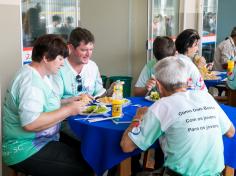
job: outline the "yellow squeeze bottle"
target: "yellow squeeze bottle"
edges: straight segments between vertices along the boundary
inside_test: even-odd
[[[120,117],[122,116],[122,112],[123,96],[123,84],[118,80],[119,81],[115,81],[117,82],[115,83],[112,97],[113,101],[112,99],[112,117]]]
[[[113,99],[112,102],[112,117],[121,117],[122,115],[122,108],[123,100],[117,99]]]
[[[232,59],[228,60],[227,61],[227,72],[229,73],[233,71],[234,67],[234,60],[230,60]]]

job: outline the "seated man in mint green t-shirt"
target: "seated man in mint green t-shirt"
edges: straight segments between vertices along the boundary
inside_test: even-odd
[[[172,39],[166,36],[162,37],[161,36],[157,36],[154,41],[153,44],[153,53],[155,57],[155,59],[151,59],[144,67],[141,72],[137,81],[134,88],[134,95],[137,96],[144,96],[155,87],[155,80],[154,80],[152,75],[154,74],[154,66],[156,63],[158,61],[168,56],[172,56],[175,55],[176,50],[175,49],[175,45]]]
[[[59,88],[59,92],[62,99],[62,103],[67,103],[73,101],[80,100],[82,94],[88,96],[88,98],[92,99],[92,97],[104,96],[112,93],[112,87],[110,92],[106,90],[103,86],[102,79],[97,64],[93,61],[91,59],[94,47],[95,40],[93,34],[88,30],[84,28],[77,27],[70,34],[68,43],[69,53],[70,53],[68,57],[65,61],[64,67],[62,67],[57,75],[53,77],[54,82],[56,83]]]
[[[69,56],[65,60],[64,66],[60,69],[57,75],[52,78],[54,82],[59,89],[59,94],[61,98],[61,103],[64,104],[79,100],[85,101],[88,104],[94,97],[98,97],[107,95],[111,96],[112,92],[112,84],[110,89],[106,90],[103,86],[103,83],[101,77],[97,64],[93,61],[91,59],[94,47],[94,41],[95,43],[94,35],[88,30],[84,28],[76,27],[78,28],[73,29],[69,37],[68,45],[69,51]],[[63,122],[62,129],[63,133],[61,133],[61,140],[65,139],[69,139],[67,135],[71,137],[76,139],[75,135],[74,135],[67,122]]]
[[[124,133],[121,142],[121,147],[124,152],[131,152],[137,147],[143,150],[147,150],[158,138],[165,157],[164,167],[165,166],[164,175],[176,174],[193,176],[218,175],[221,173],[224,168],[223,145],[222,134],[233,138],[235,131],[234,127],[231,122],[215,100],[208,92],[199,90],[187,90],[188,71],[183,61],[173,56],[159,61],[155,67],[156,74],[155,72],[156,85],[160,92],[161,98],[148,108],[139,108],[133,121]]]

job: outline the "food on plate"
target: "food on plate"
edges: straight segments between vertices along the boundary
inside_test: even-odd
[[[112,104],[112,99],[113,101],[112,97],[108,97],[106,96],[101,98],[100,99],[99,97],[98,102],[106,104]],[[129,100],[124,98],[123,100],[123,104],[128,103]]]
[[[199,70],[204,80],[217,80],[221,78],[217,76],[216,76],[215,72],[209,71],[205,66],[200,68],[199,69]]]
[[[221,78],[217,76],[216,76],[215,72],[213,72],[209,70],[208,69],[206,66],[205,59],[204,57],[197,55],[196,55],[193,60],[193,61],[198,68],[204,80],[217,80]]]
[[[81,94],[80,97],[80,101],[84,102],[86,105],[92,102],[93,101],[91,97],[90,97],[86,94]]]
[[[152,91],[149,97],[150,97],[151,100],[155,101],[159,99],[160,97],[159,93],[156,91]]]
[[[92,113],[101,114],[106,112],[107,110],[106,106],[96,105],[91,105],[93,106],[89,106],[82,112],[85,113]]]
[[[104,96],[106,97],[99,98],[98,101],[102,103],[109,104],[113,103],[112,102],[112,97],[110,97]]]

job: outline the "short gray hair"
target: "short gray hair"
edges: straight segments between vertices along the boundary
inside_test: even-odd
[[[169,56],[171,57],[167,57],[162,60],[158,61],[156,65],[155,66],[155,76],[156,78],[162,85],[167,91],[171,91],[172,92],[179,88],[182,88],[187,86],[187,82],[188,78],[187,68],[183,61],[182,61],[175,56]]]

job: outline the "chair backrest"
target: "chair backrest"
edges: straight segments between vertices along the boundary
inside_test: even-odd
[[[109,83],[111,84],[116,81],[118,80],[123,81],[124,81],[125,85],[124,83],[123,90],[123,96],[126,97],[130,97],[131,95],[131,89],[132,77],[128,76],[113,76],[109,77]]]

